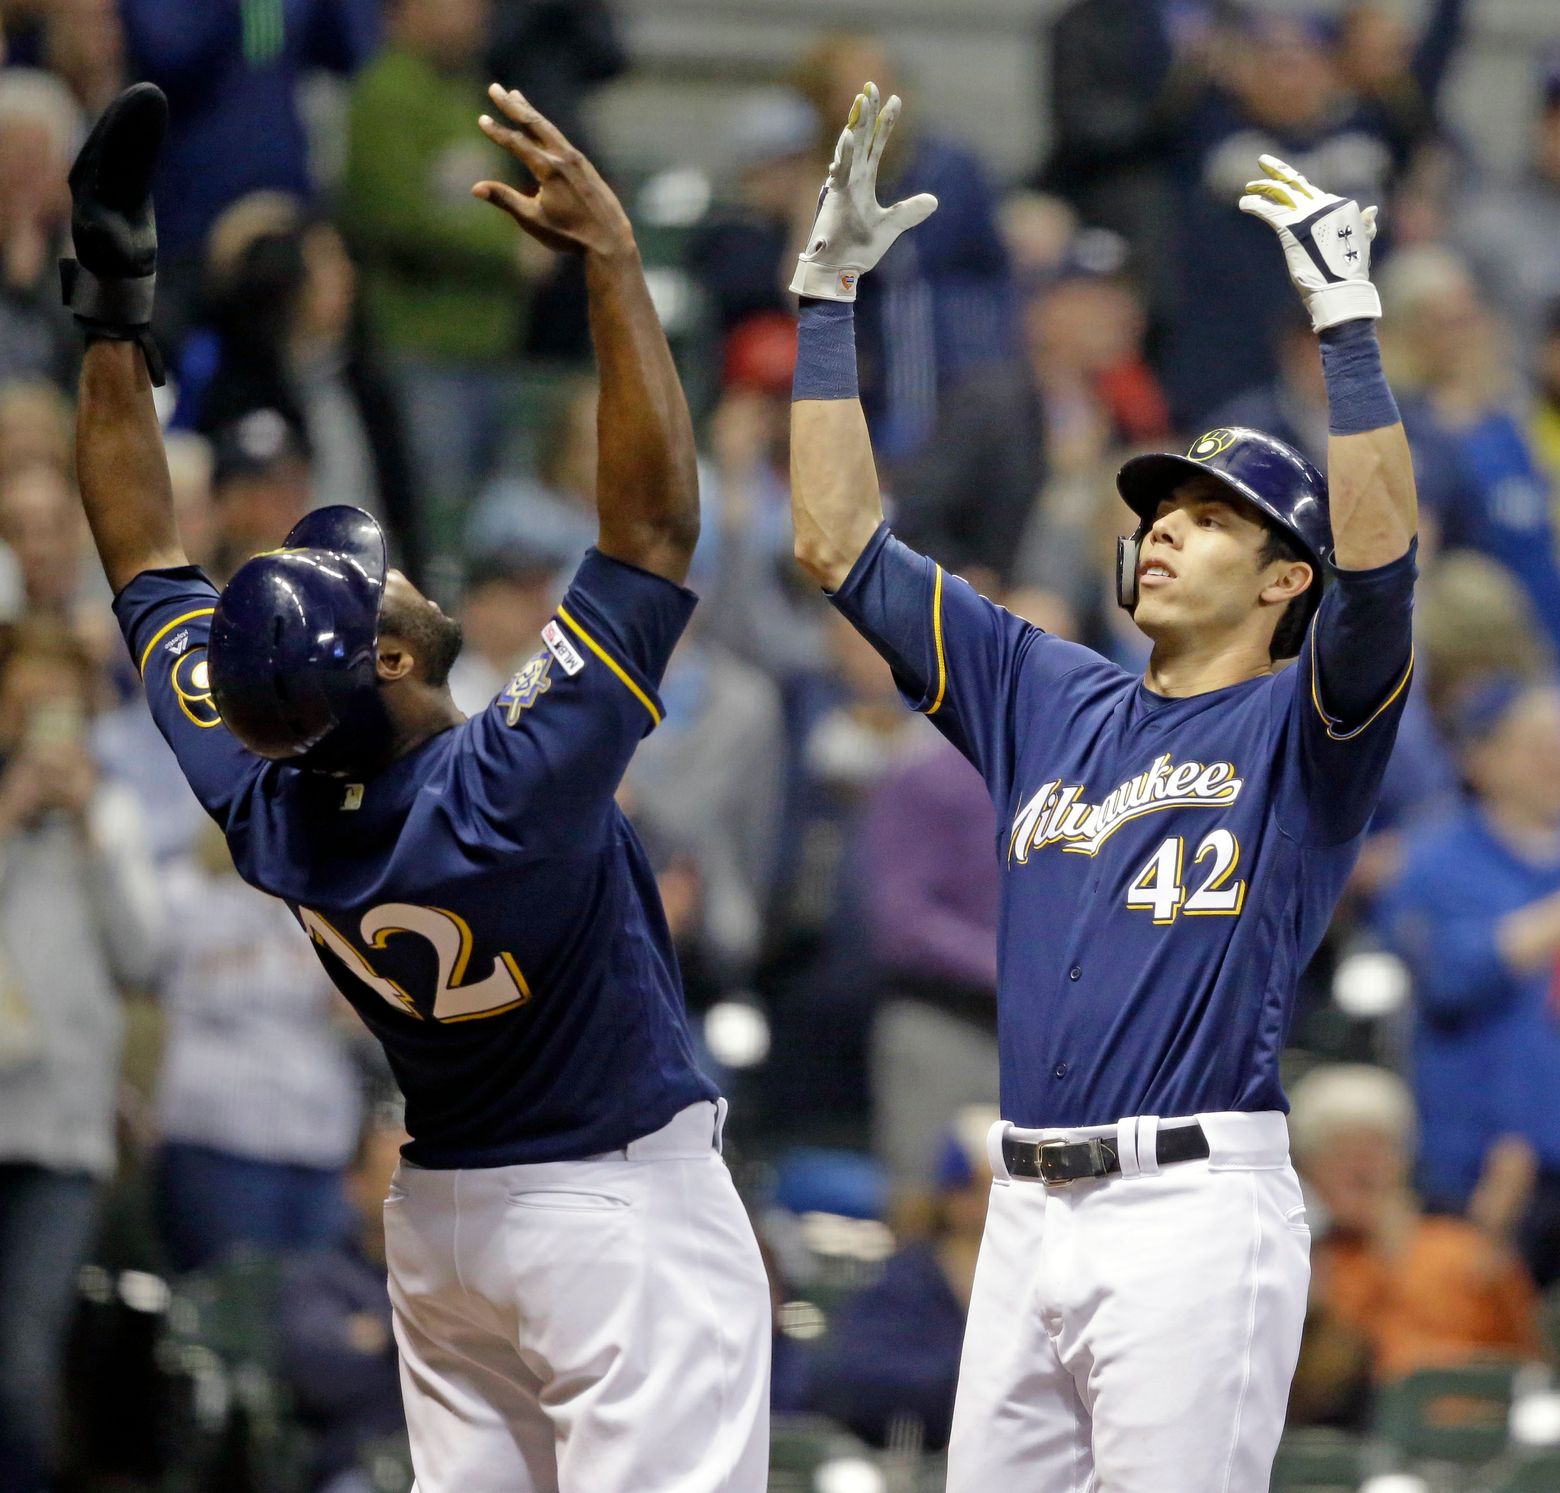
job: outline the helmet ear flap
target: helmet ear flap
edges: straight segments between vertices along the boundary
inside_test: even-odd
[[[1143,523],[1132,535],[1118,537],[1116,543],[1116,597],[1118,605],[1125,610],[1132,611],[1138,602],[1139,590],[1137,571],[1142,543],[1147,531],[1147,524]]]

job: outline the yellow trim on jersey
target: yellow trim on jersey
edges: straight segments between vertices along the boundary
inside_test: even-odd
[[[171,620],[156,632],[145,648],[139,666],[139,672],[143,676],[152,651],[160,640],[176,627],[183,623],[205,616],[213,615],[216,607],[212,606],[187,612]]]
[[[935,698],[924,714],[928,716],[934,715],[943,703],[946,687],[946,667],[941,614],[942,609],[943,575],[942,567],[934,564],[936,572],[933,601],[933,625],[937,667],[937,689]]]
[[[1316,710],[1324,721],[1329,738],[1340,742],[1350,740],[1364,731],[1393,703],[1406,687],[1412,675],[1415,661],[1415,653],[1412,644],[1408,665],[1401,680],[1391,693],[1363,723],[1351,731],[1340,733],[1334,729],[1334,720],[1325,709],[1320,698],[1316,656],[1316,644],[1313,636],[1312,645],[1311,695]]]
[[[650,698],[634,681],[619,663],[610,656],[580,625],[561,604],[558,608],[558,615],[570,628],[624,685],[649,713],[657,726],[661,723],[662,715]]]

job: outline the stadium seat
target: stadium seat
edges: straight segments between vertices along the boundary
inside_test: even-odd
[[[1275,1461],[1271,1484],[1272,1493],[1354,1493],[1361,1480],[1362,1440],[1344,1432],[1318,1428],[1288,1432],[1281,1441]]]
[[[1560,1488],[1560,1451],[1550,1450],[1502,1462],[1479,1483],[1481,1493],[1556,1493]]]
[[[775,1419],[771,1428],[769,1493],[818,1493],[820,1473],[832,1464],[849,1461],[875,1465],[875,1454],[848,1431],[824,1417],[801,1416]]]
[[[312,1439],[292,1418],[291,1399],[279,1376],[280,1347],[275,1328],[275,1305],[282,1265],[276,1256],[242,1250],[206,1270],[190,1274],[177,1284],[168,1312],[168,1335],[162,1356],[169,1375],[188,1386],[179,1418],[186,1422],[177,1438],[181,1463],[169,1480],[174,1487],[244,1487],[255,1493],[305,1493]]]
[[[1486,1364],[1459,1368],[1422,1370],[1382,1389],[1378,1403],[1375,1431],[1404,1460],[1454,1463],[1466,1466],[1488,1462],[1506,1448],[1515,1364]]]

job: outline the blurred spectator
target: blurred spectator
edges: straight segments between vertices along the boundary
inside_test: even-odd
[[[70,204],[66,175],[80,128],[79,110],[64,84],[45,73],[13,68],[0,71],[0,382],[43,375],[64,387],[71,382],[79,355],[79,334],[61,303],[57,265],[68,227]]]
[[[1536,370],[1536,398],[1529,429],[1530,439],[1548,480],[1552,501],[1552,516],[1556,526],[1560,530],[1560,511],[1555,510],[1560,501],[1560,299],[1556,299],[1546,311],[1544,339],[1540,346]],[[3,396],[0,396],[0,430],[3,430]]]
[[[732,330],[725,342],[720,400],[709,421],[708,436],[713,468],[705,484],[705,519],[692,584],[704,595],[700,616],[708,634],[791,690],[818,670],[829,609],[820,592],[795,563],[789,501],[789,430],[791,382],[796,353],[796,325],[792,315],[774,311],[752,315]]]
[[[323,220],[306,218],[297,200],[275,192],[246,196],[225,211],[212,230],[207,256],[205,300],[209,325],[187,341],[180,358],[180,399],[172,424],[210,434],[259,409],[274,409],[302,433],[311,455],[314,494],[318,503],[345,503],[371,510],[387,524],[398,565],[416,581],[420,578],[425,551],[399,396],[366,332],[358,307],[357,275],[336,229]]]
[[[486,75],[520,91],[575,144],[600,164],[602,156],[588,124],[585,106],[591,92],[623,74],[629,65],[613,0],[494,0]],[[576,255],[556,256],[531,292],[522,350],[526,358],[580,365],[591,358],[583,261]]]
[[[1084,221],[1120,233],[1131,247],[1131,267],[1147,289],[1148,306],[1161,329],[1175,313],[1174,228],[1176,205],[1170,168],[1192,109],[1206,83],[1203,54],[1224,3],[1169,4],[1164,0],[1074,0],[1049,25],[1045,36],[1053,150],[1036,177],[1039,185],[1070,202]]]
[[[790,89],[777,88],[749,95],[731,123],[728,136],[732,189],[695,230],[688,245],[688,265],[711,296],[718,332],[730,335],[746,318],[792,309],[787,289],[790,257],[800,246],[816,209],[818,120],[809,102]]]
[[[1240,392],[1273,378],[1273,334],[1294,304],[1285,264],[1262,225],[1237,211],[1236,204],[1262,153],[1275,154],[1333,193],[1371,203],[1384,203],[1394,164],[1393,147],[1380,120],[1354,102],[1340,85],[1318,23],[1299,17],[1256,10],[1224,29],[1218,41],[1217,85],[1204,94],[1192,116],[1177,163],[1178,189],[1175,260],[1179,268],[1178,311],[1166,346],[1165,373],[1178,426],[1206,428],[1213,411]]]
[[[125,85],[125,38],[117,0],[52,0],[46,17],[41,57],[48,70],[65,82],[88,117],[96,117]]]
[[[489,705],[530,656],[540,650],[540,632],[552,615],[559,595],[557,581],[561,560],[553,554],[514,547],[479,558],[469,567],[460,617],[465,644],[450,672],[449,686],[457,707],[470,716]]]
[[[1544,676],[1555,669],[1555,657],[1529,598],[1511,573],[1497,562],[1467,551],[1440,555],[1422,576],[1416,591],[1415,645],[1424,671],[1415,683],[1437,721],[1445,722],[1468,689],[1490,674],[1503,673],[1526,677]]]
[[[347,166],[342,187],[342,221],[364,275],[364,295],[374,329],[404,364],[411,422],[423,482],[445,505],[465,503],[493,467],[504,422],[507,387],[495,371],[517,352],[523,309],[522,266],[549,259],[527,234],[517,238],[506,216],[471,196],[471,186],[498,171],[500,162],[475,125],[486,103],[481,68],[490,0],[391,0],[388,50],[356,81],[351,96]]]
[[[1452,704],[1451,731],[1471,798],[1454,817],[1409,834],[1400,877],[1383,899],[1382,929],[1411,967],[1415,994],[1415,1086],[1422,1127],[1418,1177],[1431,1206],[1458,1213],[1467,1206],[1493,1143],[1508,1134],[1528,1141],[1540,1165],[1533,1207],[1520,1236],[1523,1255],[1541,1287],[1560,1277],[1560,1031],[1550,990],[1560,939],[1560,693],[1552,677],[1526,680],[1502,673],[1469,684]]]
[[[68,480],[74,472],[73,408],[57,386],[43,378],[26,378],[0,384],[0,486],[22,469],[36,465],[47,467]]]
[[[784,774],[784,743],[779,692],[764,674],[704,637],[697,623],[673,654],[660,690],[666,719],[638,748],[623,781],[634,800],[634,813],[663,843],[672,842],[686,849],[698,871],[704,939],[728,981],[746,980],[758,957],[772,884]]]
[[[1443,546],[1478,550],[1501,562],[1521,580],[1552,643],[1560,644],[1560,565],[1548,483],[1528,438],[1518,401],[1511,388],[1505,337],[1465,262],[1452,251],[1432,245],[1403,250],[1385,269],[1379,281],[1384,299],[1394,308],[1389,335],[1404,423],[1426,469],[1438,466],[1457,473],[1457,482],[1431,488],[1426,497],[1448,503],[1436,516]]]
[[[300,81],[314,68],[349,73],[367,61],[378,40],[380,0],[200,0],[120,0],[131,76],[160,84],[170,100],[170,126],[154,182],[159,229],[159,312],[165,326],[181,329],[192,306],[199,261],[209,229],[229,204],[254,191],[276,190],[309,200],[313,193],[306,133],[298,98]]]
[[[918,1237],[889,1259],[879,1279],[842,1303],[814,1364],[810,1396],[813,1406],[837,1418],[874,1446],[910,1443],[933,1451],[947,1446],[964,1331],[992,1178],[986,1155],[986,1134],[999,1115],[995,1106],[972,1105],[959,1110],[934,1160],[926,1221]]]
[[[125,789],[102,783],[86,749],[86,728],[98,695],[98,676],[90,655],[67,635],[44,623],[24,623],[14,632],[0,664],[0,1276],[0,1466],[8,1488],[31,1491],[44,1485],[58,1422],[60,1365],[78,1272],[93,1237],[101,1185],[114,1172],[116,1103],[122,1023],[117,980],[147,986],[160,953],[162,908],[135,800]]]
[[[375,1114],[364,1124],[346,1181],[355,1221],[333,1248],[303,1254],[288,1264],[280,1291],[278,1309],[282,1370],[304,1424],[319,1437],[310,1484],[321,1493],[371,1493],[372,1482],[358,1469],[363,1448],[369,1442],[400,1431],[404,1423],[390,1305],[386,1289],[384,1208],[391,1205],[391,1182],[407,1135],[398,1120]]]
[[[1103,262],[1070,257],[1043,286],[1033,288],[1022,306],[1022,361],[976,369],[943,400],[935,433],[913,461],[889,469],[896,494],[895,531],[948,567],[995,586],[1014,580],[1025,554],[1026,539],[1049,551],[1056,540],[1043,491],[1049,479],[1091,465],[1105,445],[1160,442],[1170,435],[1164,397],[1143,356],[1144,309],[1132,286],[1119,274],[1120,246],[1114,243]],[[1061,583],[1058,571],[1078,572],[1066,560],[1053,563],[1041,582]]]
[[[873,1132],[876,1152],[897,1182],[924,1183],[939,1120],[963,1104],[997,1099],[996,1007],[998,887],[995,814],[978,773],[942,737],[919,732],[915,751],[883,775],[866,802],[860,868],[866,890],[868,929],[881,1000],[872,1035]]]
[[[101,623],[102,597],[96,597],[90,607],[83,606],[81,554],[86,532],[82,511],[71,483],[54,468],[35,464],[12,474],[0,489],[0,538],[9,548],[20,569],[27,613],[70,631],[80,628],[89,620]]]
[[[1560,240],[1560,56],[1551,57],[1540,82],[1530,156],[1518,179],[1494,185],[1452,218],[1453,232],[1477,269],[1479,282],[1516,330],[1524,361],[1530,363],[1547,326],[1546,315],[1560,297],[1560,263],[1554,247]]]
[[[254,891],[238,878],[219,830],[207,823],[190,859],[165,870],[162,879],[170,904],[200,909],[200,917],[185,920],[161,993],[167,1026],[157,1096],[159,1128],[158,1205],[163,1240],[173,1269],[181,1272],[211,1264],[242,1244],[283,1251],[334,1245],[348,1222],[341,1172],[352,1154],[359,1123],[358,1083],[336,1015],[334,989],[285,904]]]
[[[1440,94],[1463,37],[1467,0],[1430,0],[1420,34],[1416,40],[1400,6],[1388,0],[1350,0],[1338,21],[1333,56],[1340,80],[1368,116],[1373,116],[1393,150],[1395,169],[1400,172],[1410,164],[1415,151],[1441,133]]]
[[[314,505],[308,453],[300,432],[273,408],[254,411],[215,434],[212,480],[213,536],[206,565],[219,586],[249,557],[280,544],[293,525]]]
[[[468,518],[464,536],[466,552],[480,554],[516,549],[542,556],[551,554],[557,567],[572,569],[596,538],[597,390],[595,379],[580,376],[566,378],[550,395],[535,439],[534,474],[501,476],[483,489]]]
[[[1413,1101],[1403,1083],[1386,1070],[1362,1065],[1324,1065],[1303,1076],[1291,1093],[1290,1131],[1296,1164],[1323,1219],[1311,1256],[1321,1312],[1363,1334],[1370,1346],[1374,1379],[1387,1383],[1420,1369],[1456,1366],[1488,1358],[1537,1360],[1541,1355],[1537,1298],[1530,1278],[1509,1248],[1463,1218],[1424,1216],[1407,1178],[1416,1137]]]
[[[590,137],[582,107],[588,92],[624,74],[629,62],[611,0],[492,0],[492,16],[486,64],[489,74],[507,87],[517,88],[580,149],[590,153]]]
[[[985,169],[975,153],[933,131],[911,111],[901,120],[883,158],[878,196],[886,203],[926,191],[938,197],[939,209],[912,235],[901,236],[858,290],[856,317],[862,394],[879,456],[903,460],[925,440],[935,424],[939,399],[976,367],[1008,358],[1014,350],[1012,280],[996,219],[997,204]],[[885,98],[897,89],[897,72],[880,38],[866,33],[834,33],[821,38],[798,66],[795,83],[822,122],[824,159],[833,153],[838,121],[845,119],[864,80],[875,80]]]
[[[918,750],[925,727],[903,707],[888,668],[862,637],[831,608],[824,632],[827,671],[797,693],[793,702],[793,763],[785,801],[777,896],[763,985],[773,1010],[774,1051],[766,1075],[774,1108],[788,1134],[817,1143],[867,1146],[869,1139],[869,1038],[876,998],[870,945],[862,934],[867,922],[867,888],[862,862],[862,817],[872,789],[904,755]]]

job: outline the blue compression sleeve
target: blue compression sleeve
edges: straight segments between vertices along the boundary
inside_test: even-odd
[[[802,298],[799,318],[797,356],[793,385],[793,401],[853,399],[859,397],[852,304],[847,302]]]
[[[1338,435],[1363,433],[1396,425],[1401,417],[1384,375],[1373,318],[1345,321],[1320,333],[1321,352],[1328,399],[1330,433]]]

